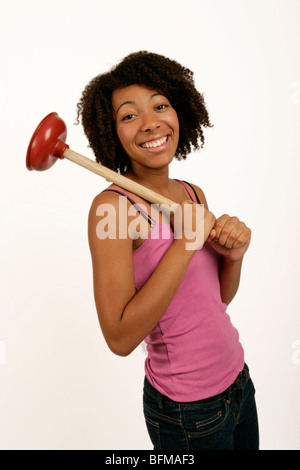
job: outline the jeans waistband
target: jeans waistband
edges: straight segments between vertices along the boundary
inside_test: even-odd
[[[233,387],[238,387],[243,385],[244,379],[249,379],[249,369],[247,365],[248,364],[244,364],[244,368],[238,375],[231,385],[224,391],[212,397],[206,398],[202,400],[198,400],[199,402],[206,403],[220,399],[228,399],[232,391]],[[157,399],[160,405],[162,405],[162,402],[167,403],[174,403],[174,401],[168,397],[162,394],[154,387],[152,385],[149,381],[145,375],[144,387],[147,391],[153,398]]]

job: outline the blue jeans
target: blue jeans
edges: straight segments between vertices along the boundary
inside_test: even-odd
[[[213,397],[193,402],[181,403],[173,401],[156,390],[145,376],[144,387],[144,414],[149,435],[155,450],[258,450],[259,446],[258,420],[254,395],[255,390],[246,364],[243,370],[229,388],[224,392]]]

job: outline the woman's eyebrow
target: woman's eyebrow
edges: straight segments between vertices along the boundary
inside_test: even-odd
[[[126,101],[122,103],[118,108],[116,112],[116,114],[117,114],[121,107],[127,104],[137,104],[133,101]]]
[[[116,114],[117,114],[121,107],[127,104],[137,105],[135,101],[128,100],[130,101],[126,101],[121,104],[118,108],[116,112]],[[158,96],[165,96],[160,93],[154,93],[154,94],[150,96],[149,101],[155,97]]]

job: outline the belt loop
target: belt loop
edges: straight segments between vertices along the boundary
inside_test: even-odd
[[[230,386],[224,391],[223,396],[223,402],[227,404],[228,406],[231,402],[231,386]]]

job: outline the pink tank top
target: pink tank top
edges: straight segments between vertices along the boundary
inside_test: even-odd
[[[229,387],[244,366],[244,352],[239,340],[239,334],[232,324],[229,316],[226,311],[226,304],[221,300],[218,270],[219,266],[219,257],[206,242],[203,247],[194,254],[183,280],[164,314],[158,323],[145,339],[147,346],[147,357],[145,361],[145,372],[149,381],[157,390],[171,399],[178,402],[187,402],[199,400],[219,394]],[[136,289],[140,290],[156,268],[159,262],[172,243],[174,238],[173,231],[169,224],[152,221],[153,228],[148,238],[133,253],[133,259]],[[182,182],[193,201],[195,199],[184,182]],[[127,195],[124,191],[117,191]]]

